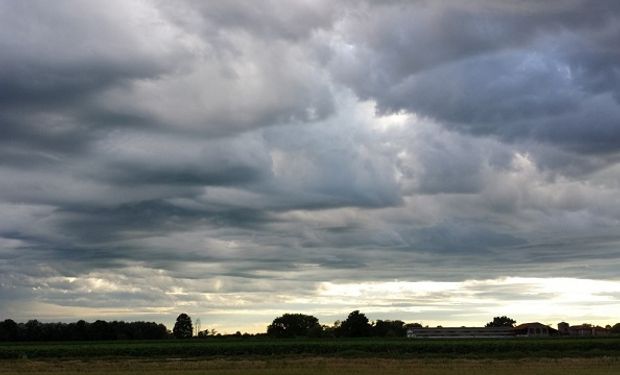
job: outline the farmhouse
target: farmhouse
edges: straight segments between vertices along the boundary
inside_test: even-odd
[[[547,337],[553,335],[557,335],[558,331],[554,329],[549,326],[536,322],[532,323],[527,323],[521,324],[513,328],[515,336],[526,337]]]
[[[572,326],[565,322],[558,323],[558,330],[561,335],[568,336],[606,336],[610,335],[610,329],[605,328],[598,326],[594,326],[590,324],[584,324]]]

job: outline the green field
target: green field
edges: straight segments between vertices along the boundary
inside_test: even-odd
[[[451,340],[381,339],[326,339],[320,340],[298,339],[250,339],[165,340],[159,341],[109,341],[87,342],[11,343],[0,344],[0,359],[47,359],[72,358],[76,359],[89,358],[191,358],[210,357],[233,358],[272,356],[370,357],[396,358],[480,358],[495,359],[620,357],[620,338],[558,339],[455,339]]]
[[[293,375],[316,374],[407,374],[432,375],[453,374],[472,375],[476,374],[495,375],[537,374],[554,375],[620,375],[620,338],[576,339],[489,339],[467,340],[347,339],[310,340],[306,339],[276,340],[253,338],[249,339],[218,339],[196,340],[65,342],[25,343],[0,343],[0,375],[25,374],[153,374],[288,374]]]
[[[270,374],[307,375],[314,374],[337,375],[354,374],[358,375],[373,374],[389,375],[397,374],[432,375],[454,374],[467,375],[616,375],[620,373],[620,362],[618,358],[534,359],[505,360],[469,359],[397,359],[375,358],[312,358],[237,359],[183,360],[107,359],[79,360],[0,360],[0,375],[27,374],[53,374],[58,375],[89,374],[94,375],[115,374],[120,375],[127,374],[172,375],[225,374],[263,375]]]

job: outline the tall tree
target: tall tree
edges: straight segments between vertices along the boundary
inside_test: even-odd
[[[317,318],[311,315],[299,314],[285,314],[273,320],[271,325],[268,326],[267,333],[269,336],[276,337],[286,337],[309,336],[319,336],[322,329]]]
[[[355,310],[349,314],[346,320],[341,323],[339,327],[336,328],[336,332],[337,336],[348,337],[361,337],[370,336],[371,330],[371,326],[368,319],[364,314],[359,312],[359,310]]]
[[[405,323],[399,320],[377,320],[372,327],[372,335],[382,337],[402,337],[406,336],[406,332]]]
[[[186,338],[191,338],[193,333],[193,328],[191,319],[186,313],[181,313],[177,318],[173,330],[173,335],[177,338],[181,339]]]
[[[485,327],[513,327],[516,322],[516,321],[506,316],[502,316],[500,317],[494,317],[492,321],[486,324]]]
[[[10,319],[7,319],[0,323],[0,341],[18,341],[18,324],[14,321]]]

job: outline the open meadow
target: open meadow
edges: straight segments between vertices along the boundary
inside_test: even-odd
[[[383,375],[396,374],[534,374],[591,375],[620,373],[620,338],[558,339],[509,339],[421,340],[391,339],[348,339],[314,340],[302,339],[280,340],[251,338],[247,339],[176,340],[152,341],[124,341],[22,343],[0,344],[0,375],[21,374],[190,374],[372,374],[379,372]]]
[[[187,374],[244,374],[255,375],[278,374],[303,375],[318,374],[380,374],[384,375],[399,374],[432,375],[454,374],[469,375],[606,375],[617,375],[620,371],[620,360],[616,358],[579,358],[502,360],[490,359],[401,359],[379,358],[267,358],[246,360],[242,359],[196,359],[186,360],[170,359],[166,360],[124,359],[70,360],[1,360],[0,375],[29,374],[107,374],[147,374],[151,375],[168,374],[178,375]]]

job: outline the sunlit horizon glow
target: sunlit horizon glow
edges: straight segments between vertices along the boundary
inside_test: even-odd
[[[408,323],[419,323],[430,326],[482,326],[496,316],[508,315],[519,323],[540,322],[554,327],[561,321],[577,324],[588,323],[602,326],[616,324],[615,318],[620,312],[620,302],[616,299],[620,291],[620,281],[564,278],[502,277],[501,278],[452,282],[430,281],[381,281],[354,283],[319,282],[302,297],[284,292],[274,296],[264,293],[234,293],[228,296],[217,293],[207,293],[199,294],[202,298],[193,295],[190,303],[183,302],[183,297],[191,294],[176,287],[171,288],[167,295],[179,297],[173,306],[151,306],[139,308],[70,308],[49,304],[39,307],[37,315],[29,315],[14,311],[14,315],[24,320],[36,318],[42,321],[72,321],[68,316],[84,319],[125,319],[130,321],[146,317],[165,324],[171,329],[179,312],[187,312],[194,320],[201,319],[202,325],[222,333],[233,333],[237,331],[252,333],[263,333],[272,319],[285,313],[303,313],[317,316],[322,324],[331,325],[337,320],[344,320],[350,311],[359,310],[364,313],[372,320],[402,320]],[[92,278],[70,278],[69,283],[84,283],[91,294],[103,290],[117,290],[123,288],[107,280]]]

